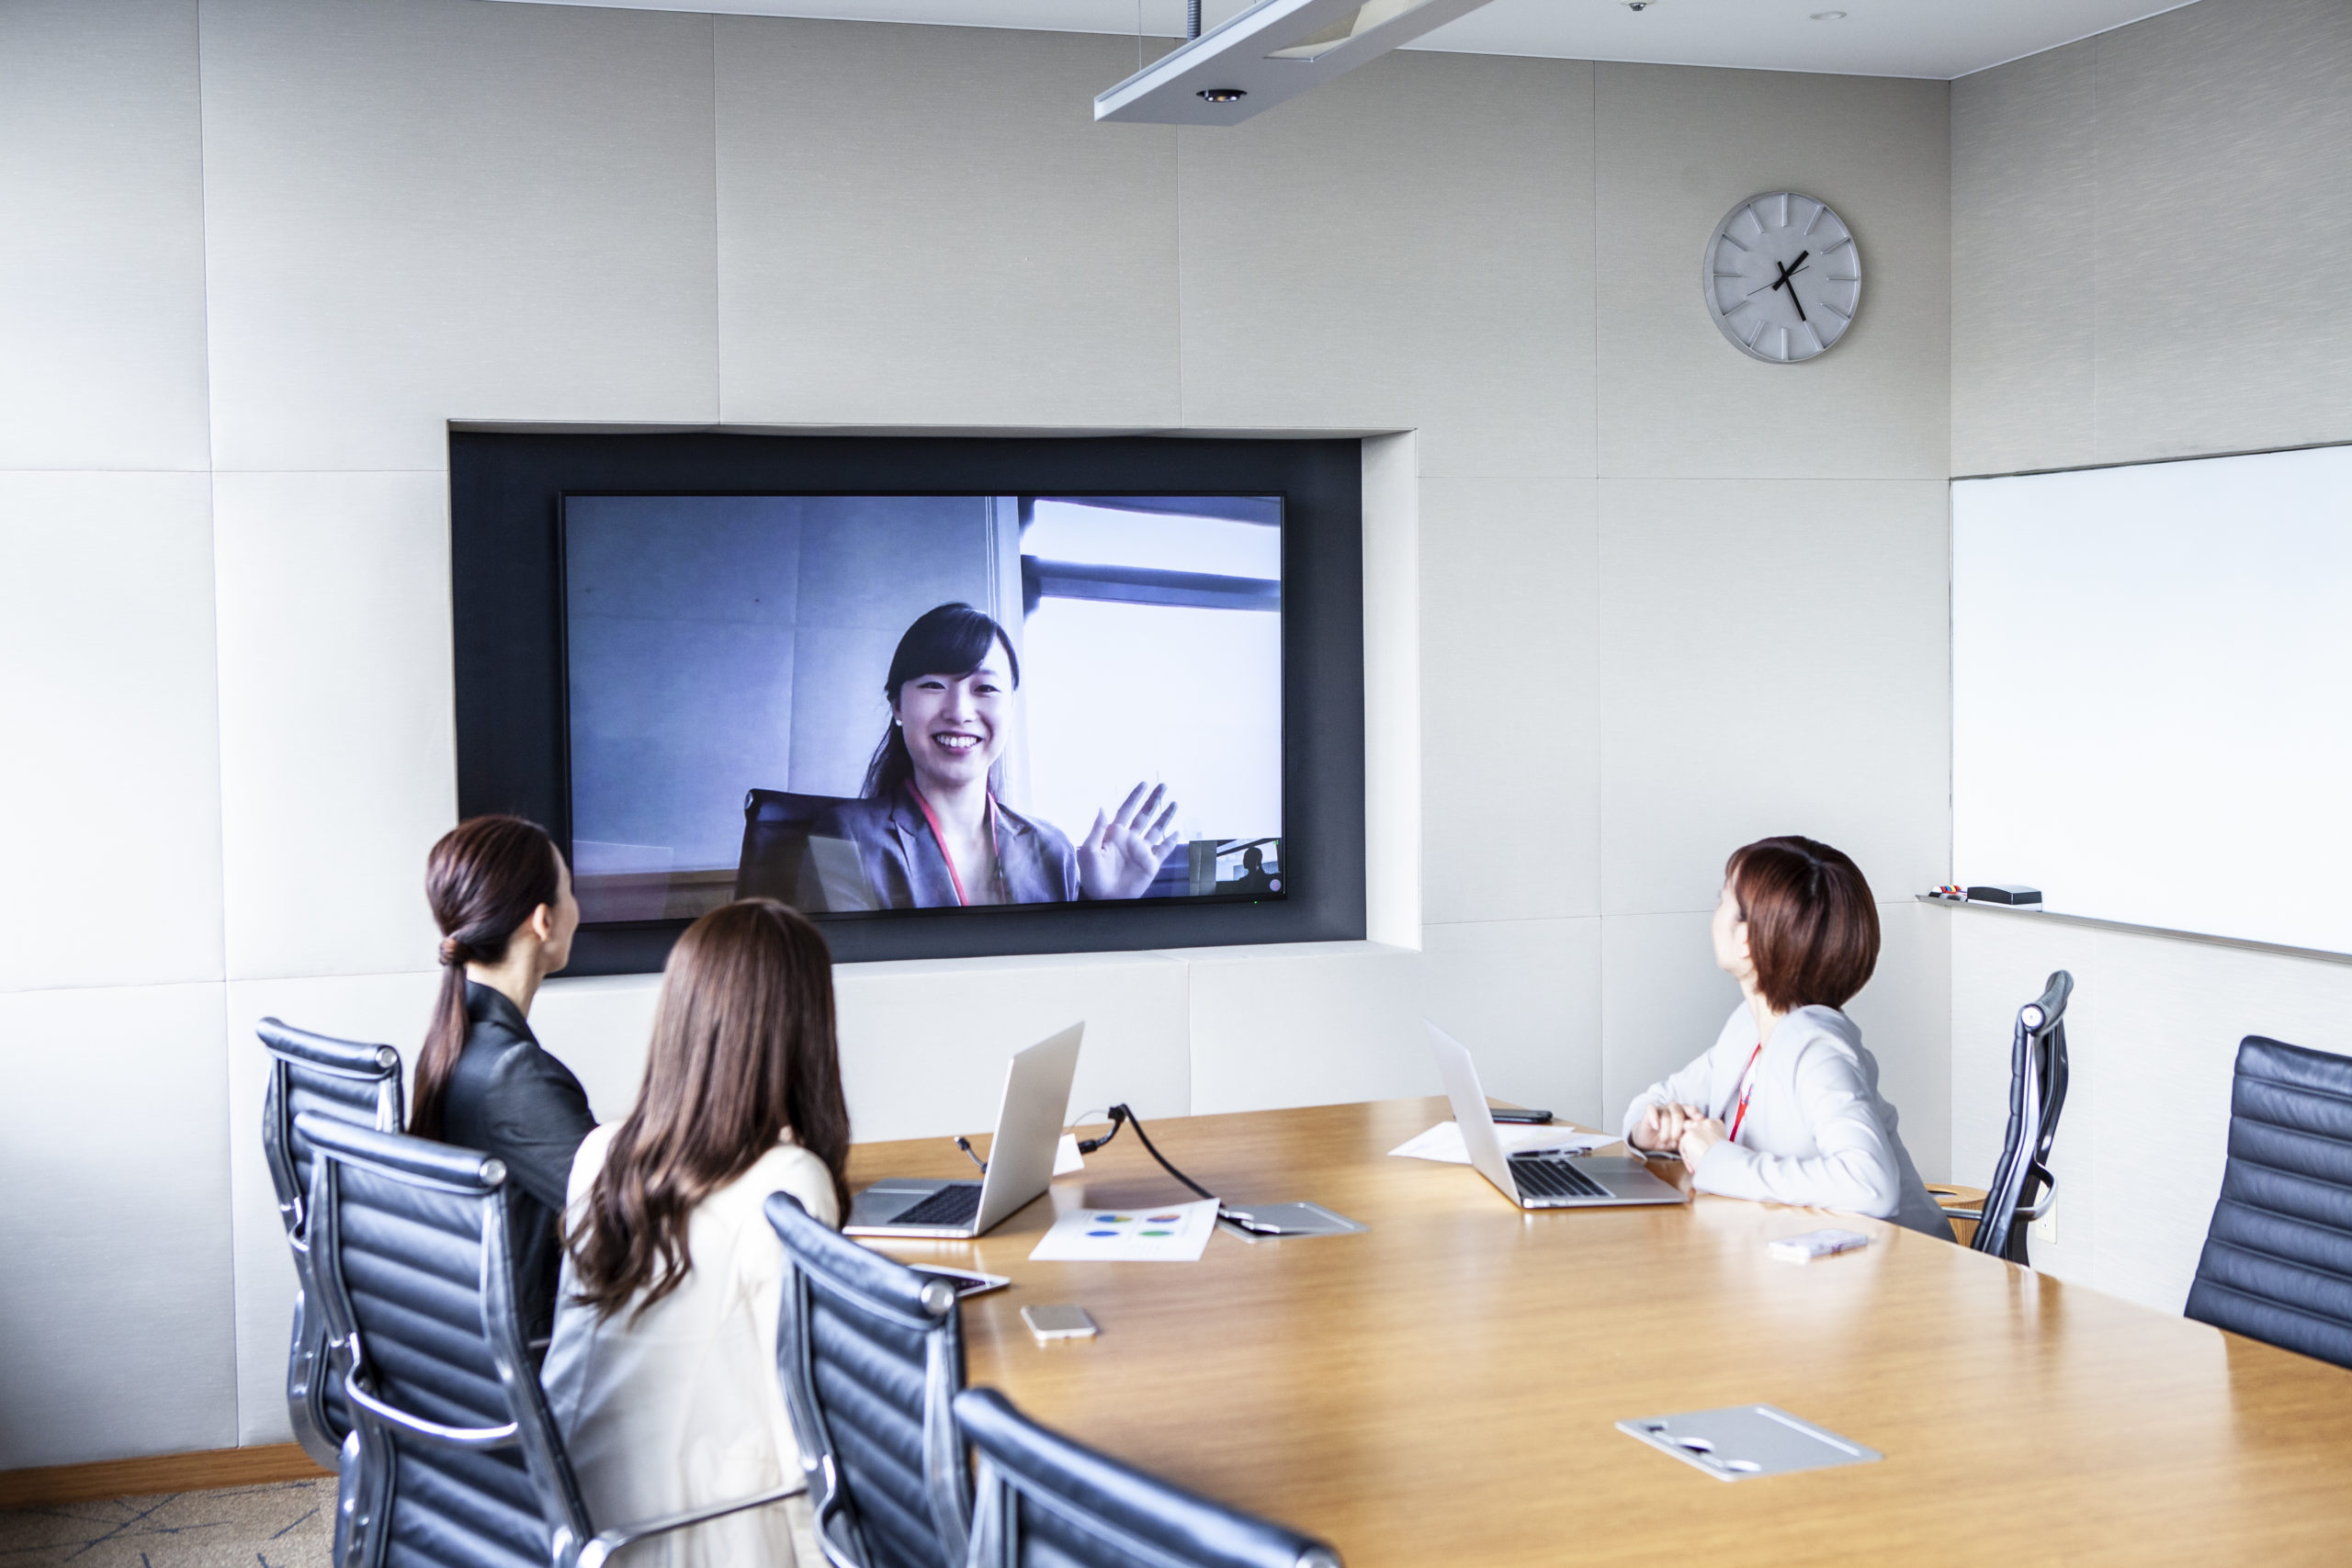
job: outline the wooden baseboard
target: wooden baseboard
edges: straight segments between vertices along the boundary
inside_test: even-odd
[[[211,1489],[332,1475],[319,1468],[299,1444],[287,1443],[179,1453],[89,1463],[0,1472],[0,1510],[79,1501]]]

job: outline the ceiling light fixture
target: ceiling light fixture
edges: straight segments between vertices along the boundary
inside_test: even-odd
[[[1810,14],[1810,19],[1816,21],[1834,21],[1845,19],[1848,16],[1848,12],[1841,10],[1826,10]]]
[[[1230,125],[1303,93],[1477,8],[1487,0],[1260,0],[1225,24],[1184,44],[1095,97],[1094,117],[1100,122]]]

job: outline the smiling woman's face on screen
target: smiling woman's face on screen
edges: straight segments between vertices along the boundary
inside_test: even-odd
[[[1012,718],[1012,681],[1003,643],[996,641],[979,665],[966,674],[925,673],[903,682],[896,696],[896,714],[919,783],[952,789],[983,780],[1003,750]]]

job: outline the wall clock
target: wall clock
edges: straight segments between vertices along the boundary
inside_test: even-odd
[[[1726,337],[1745,354],[1768,364],[1794,364],[1818,357],[1842,337],[1859,309],[1862,273],[1857,245],[1849,228],[1826,204],[1800,193],[1782,191],[1757,195],[1735,206],[1717,226],[1702,255],[1702,288],[1710,314]]]

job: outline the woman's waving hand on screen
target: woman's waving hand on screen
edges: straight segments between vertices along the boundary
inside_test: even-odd
[[[1137,783],[1114,815],[1098,811],[1093,827],[1076,852],[1081,893],[1089,899],[1136,898],[1145,895],[1179,837],[1175,822],[1179,803],[1168,796],[1165,784],[1152,786],[1147,797],[1145,784]]]

